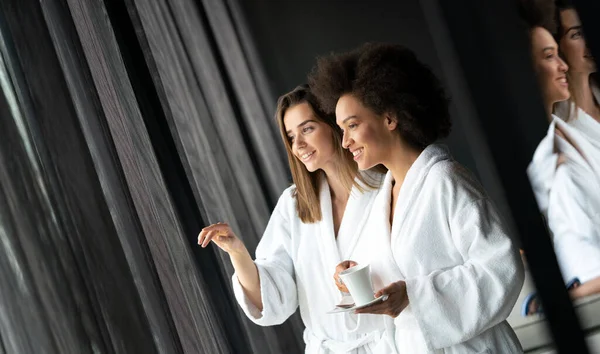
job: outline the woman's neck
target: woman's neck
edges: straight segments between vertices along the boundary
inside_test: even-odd
[[[423,150],[421,149],[415,148],[401,141],[397,141],[390,149],[390,154],[388,159],[382,164],[390,170],[395,188],[399,188],[402,184],[410,168]]]
[[[349,192],[346,187],[342,182],[341,178],[339,174],[334,167],[325,171],[325,177],[328,184],[331,195],[332,202],[345,202],[349,197]]]
[[[574,99],[578,107],[597,120],[600,120],[600,107],[593,94],[590,81],[590,75],[585,73],[572,73],[570,76],[571,91]]]
[[[549,100],[544,96],[544,103],[546,108],[547,118],[549,124],[553,121],[554,105],[556,102]]]
[[[553,120],[553,112],[554,104],[552,103],[546,105],[547,109],[547,115],[548,123],[551,123]]]

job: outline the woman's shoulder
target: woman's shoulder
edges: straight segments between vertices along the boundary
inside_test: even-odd
[[[554,117],[553,120],[549,126],[546,134],[538,144],[535,150],[531,161],[528,168],[536,169],[536,165],[540,164],[544,165],[547,160],[552,157],[555,153],[555,147],[554,145],[555,135],[557,131],[555,127],[556,127],[556,120],[560,120],[560,118]]]
[[[285,208],[287,209],[290,205],[294,205],[294,202],[296,194],[296,188],[295,184],[292,184],[283,191],[280,196],[277,203],[276,208]]]
[[[451,199],[460,204],[473,202],[474,201],[488,198],[486,191],[475,175],[470,170],[460,163],[452,159],[442,161],[433,166],[429,174],[428,179],[431,186],[438,189],[439,193],[444,197]]]
[[[275,218],[284,220],[287,222],[292,222],[296,215],[296,210],[295,195],[296,188],[294,184],[293,184],[283,190],[278,199],[272,211],[271,215],[271,219]]]

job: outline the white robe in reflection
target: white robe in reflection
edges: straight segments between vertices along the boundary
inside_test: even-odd
[[[408,172],[399,193],[391,231],[389,222],[392,182],[391,172],[387,174],[373,207],[367,228],[379,239],[370,246],[376,256],[372,261],[372,268],[381,273],[374,276],[376,289],[401,279],[405,280],[410,304],[395,320],[395,342],[399,353],[518,353],[523,351],[516,336],[506,321],[518,297],[524,278],[521,258],[496,210],[480,185],[463,166],[455,162],[444,147],[432,144],[423,151]]]
[[[571,124],[566,123],[558,116],[552,114],[552,121],[549,126],[546,136],[542,140],[537,147],[532,160],[527,169],[527,173],[540,211],[547,220],[549,204],[550,193],[554,186],[558,163],[559,154],[564,155],[564,160],[574,160],[581,163],[583,157],[579,148],[575,148],[573,144],[577,141],[582,139],[581,136]],[[563,138],[556,133],[557,128],[563,133],[567,139]]]
[[[553,115],[553,120],[549,127],[546,135],[539,144],[535,151],[533,158],[527,169],[527,173],[539,208],[543,216],[547,219],[548,208],[550,192],[554,179],[559,155],[555,146],[555,142],[556,138],[555,133],[555,119],[561,119]]]
[[[304,339],[306,346],[306,353],[342,353],[365,354],[375,353],[388,354],[394,351],[392,339],[385,336],[385,319],[380,316],[369,315],[372,325],[367,330],[350,333],[346,330],[344,314],[326,314],[339,302],[341,295],[334,283],[333,276],[337,264],[346,259],[363,259],[361,253],[368,251],[355,246],[361,238],[370,236],[371,232],[363,228],[378,190],[367,191],[360,193],[357,189],[353,189],[347,204],[338,234],[344,253],[340,255],[334,234],[330,191],[326,182],[323,178],[320,193],[320,199],[323,218],[321,222],[310,224],[303,224],[296,214],[295,201],[292,195],[294,186],[285,190],[277,204],[262,238],[256,250],[256,264],[259,272],[263,309],[262,313],[248,301],[235,274],[232,279],[236,299],[250,320],[259,325],[265,326],[281,324],[293,314],[298,306],[305,326]],[[376,179],[378,184],[382,181],[383,175],[377,174]]]
[[[568,135],[570,144],[560,149],[571,152],[565,163],[558,167],[550,194],[548,214],[548,224],[553,235],[555,252],[560,265],[564,280],[568,281],[576,277],[583,283],[600,275],[600,124],[580,109],[577,109],[577,116],[569,121],[568,125],[570,129]]]
[[[580,108],[578,108],[576,118],[569,121],[568,125],[581,133],[582,137],[590,144],[584,144],[582,148],[586,149],[584,153],[590,162],[594,164],[593,168],[597,171],[599,168],[598,164],[600,159],[599,155],[600,153],[600,123]]]

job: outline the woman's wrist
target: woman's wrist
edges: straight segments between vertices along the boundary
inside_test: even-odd
[[[229,252],[230,259],[235,268],[236,265],[244,265],[249,263],[253,263],[253,260],[249,252],[246,248],[247,247],[242,247],[240,250],[234,251]]]

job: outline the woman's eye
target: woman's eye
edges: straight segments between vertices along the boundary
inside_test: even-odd
[[[348,125],[349,130],[350,129],[353,129],[357,127],[357,124],[356,123],[352,123]]]
[[[577,31],[575,32],[571,35],[571,39],[577,39],[581,37],[582,35],[581,31]]]
[[[304,127],[302,131],[304,132],[302,133],[306,133],[311,131],[315,128],[311,127]]]
[[[554,58],[554,54],[547,54],[545,57],[545,59],[552,59]]]

